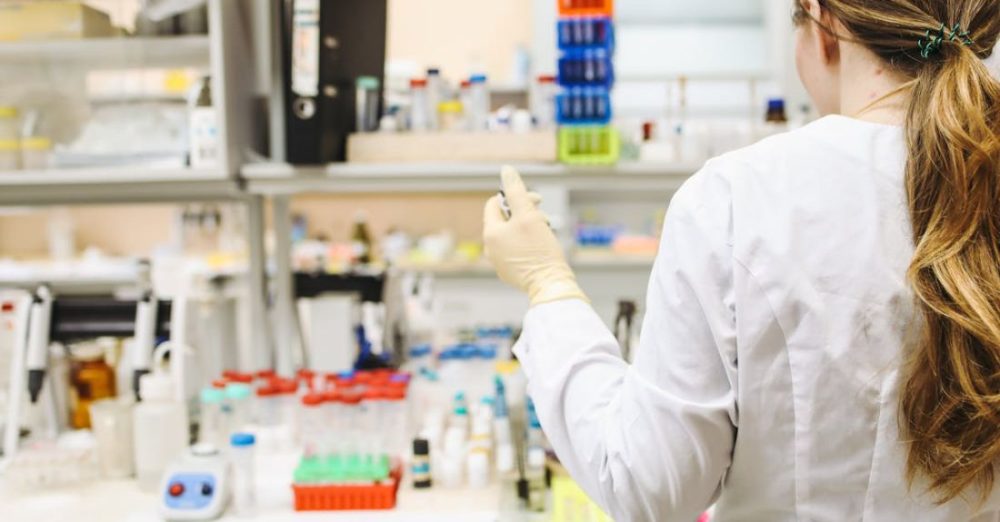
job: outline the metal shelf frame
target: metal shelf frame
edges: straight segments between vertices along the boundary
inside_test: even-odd
[[[206,35],[186,35],[182,36],[86,38],[42,41],[20,41],[0,43],[0,63],[7,65],[35,65],[41,62],[71,64],[76,67],[109,66],[124,68],[142,66],[171,67],[208,67],[210,63],[210,38]]]
[[[59,170],[0,172],[0,206],[118,203],[140,203],[217,200],[242,200],[245,196],[239,180],[228,176],[220,170],[167,169],[121,167]]]
[[[246,164],[241,171],[250,193],[272,196],[291,195],[305,193],[370,193],[490,192],[499,189],[499,173],[502,165],[485,163],[350,164],[334,164],[323,166],[295,166],[279,163]],[[673,192],[698,168],[692,165],[627,163],[617,165],[582,167],[554,164],[514,164],[529,184],[558,185],[572,192]]]

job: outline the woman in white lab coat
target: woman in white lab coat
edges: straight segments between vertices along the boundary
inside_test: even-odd
[[[505,219],[498,197],[486,205],[484,238],[488,256],[503,280],[527,292],[532,302],[516,352],[523,365],[540,420],[560,460],[589,495],[617,520],[691,521],[712,504],[718,519],[741,521],[1000,521],[1000,381],[1000,85],[983,64],[1000,35],[1000,0],[802,0],[795,8],[799,75],[825,117],[805,127],[712,160],[673,196],[651,278],[640,342],[632,365],[622,360],[616,340],[589,305],[546,222],[516,172],[506,169],[502,177],[512,216]]]

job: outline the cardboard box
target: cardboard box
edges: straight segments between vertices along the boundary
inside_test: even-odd
[[[417,132],[352,134],[348,140],[347,161],[363,163],[436,162],[514,162],[518,163],[533,162],[554,162],[557,158],[557,141],[555,131],[533,131],[525,133],[501,132]]]
[[[111,24],[109,16],[105,13],[87,6],[78,1],[44,0],[0,0],[0,41],[72,39],[115,36],[121,33]]]

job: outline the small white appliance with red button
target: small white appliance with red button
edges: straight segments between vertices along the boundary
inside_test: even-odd
[[[164,519],[174,521],[213,520],[221,517],[229,502],[231,493],[231,470],[227,459],[212,445],[198,444],[167,469],[161,482],[159,510]]]

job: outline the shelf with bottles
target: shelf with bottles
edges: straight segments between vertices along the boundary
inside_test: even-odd
[[[209,78],[192,68],[182,69],[90,70],[83,75],[83,88],[78,91],[54,87],[41,89],[37,94],[7,101],[0,99],[0,172],[22,171],[23,177],[37,177],[35,171],[53,170],[68,173],[77,169],[83,170],[74,181],[81,182],[89,178],[86,169],[116,169],[130,167],[138,170],[195,168],[204,169],[222,168],[224,147],[219,126],[219,113],[214,106]],[[14,177],[8,182],[17,183]]]
[[[0,96],[0,173],[23,170],[20,174],[36,177],[37,170],[79,175],[65,183],[104,183],[89,171],[133,168],[139,171],[136,182],[146,187],[145,172],[160,168],[168,181],[181,169],[218,170],[222,179],[234,177],[244,145],[249,139],[249,116],[242,110],[252,88],[241,80],[255,65],[246,58],[246,42],[249,37],[252,3],[222,1],[184,2],[105,3],[93,6],[79,2],[35,2],[17,0],[4,3],[0,35],[0,68],[17,81]],[[1,179],[0,184],[15,184],[25,191],[32,183]],[[141,189],[136,192],[139,200],[150,199]],[[113,183],[131,182],[113,174]],[[38,185],[52,184],[48,179],[39,179]],[[117,191],[109,199],[119,199]]]
[[[141,2],[86,2],[80,1],[40,2],[33,0],[7,0],[0,8],[0,63],[7,65],[46,65],[57,63],[64,67],[136,66],[209,65],[209,16],[213,2]]]

